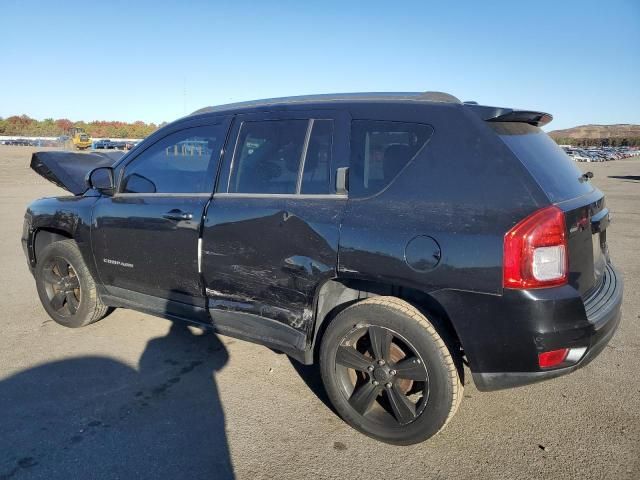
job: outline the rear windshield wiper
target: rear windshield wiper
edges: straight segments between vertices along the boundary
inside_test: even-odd
[[[595,175],[590,171],[587,172],[580,176],[579,180],[582,182],[589,181]]]

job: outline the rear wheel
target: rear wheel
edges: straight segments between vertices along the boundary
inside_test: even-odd
[[[85,326],[101,319],[110,313],[111,309],[103,304],[97,294],[95,282],[88,269],[77,246],[73,240],[63,240],[48,245],[39,252],[35,275],[38,294],[44,308],[52,319],[63,326],[74,328]]]
[[[374,297],[357,303],[341,312],[329,325],[322,341],[320,356],[322,378],[329,397],[341,417],[354,428],[374,438],[389,443],[406,445],[420,442],[438,433],[454,415],[462,397],[463,386],[452,355],[444,342],[429,320],[410,304],[395,297]]]

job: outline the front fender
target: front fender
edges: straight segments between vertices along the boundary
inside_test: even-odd
[[[85,263],[95,278],[95,263],[91,252],[90,229],[93,207],[98,197],[80,196],[64,196],[39,199],[29,205],[26,212],[22,238],[23,247],[31,269],[35,268],[37,261],[38,246],[42,246],[62,238],[69,238],[75,240],[82,254]],[[47,232],[47,239],[38,242],[38,235]]]

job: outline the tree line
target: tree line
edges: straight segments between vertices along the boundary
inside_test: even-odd
[[[82,121],[74,122],[68,119],[57,119],[49,118],[42,120],[37,120],[24,115],[5,118],[0,117],[0,135],[9,136],[52,137],[57,137],[67,134],[70,128],[75,127],[83,128],[91,137],[104,138],[145,138],[164,124],[157,125],[153,123],[147,123],[140,121],[129,123],[117,121],[98,121],[86,122]]]
[[[640,146],[640,137],[628,137],[596,138],[582,138],[560,137],[552,137],[559,145],[569,145],[581,147],[597,146],[612,147],[626,147],[628,146],[633,147]]]
[[[26,115],[12,116],[5,119],[0,116],[0,136],[58,137],[67,134],[70,128],[75,127],[83,128],[90,136],[98,138],[145,138],[166,123],[157,124],[138,121],[131,123],[116,121],[98,121],[86,122],[82,121],[74,122],[68,119],[57,119],[49,118],[42,120],[37,120]],[[566,144],[583,147],[592,146],[640,146],[640,137],[583,138],[559,137],[553,137],[558,144]]]

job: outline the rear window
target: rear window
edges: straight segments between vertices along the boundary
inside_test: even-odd
[[[557,203],[584,195],[594,191],[591,182],[581,180],[582,173],[571,158],[545,133],[537,127],[522,123],[510,122],[487,122],[510,149],[520,160],[553,203]]]

